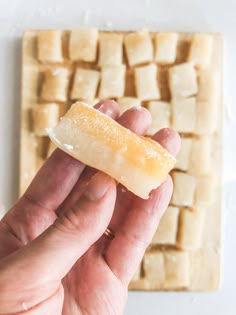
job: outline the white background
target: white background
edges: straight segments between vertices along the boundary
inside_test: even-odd
[[[224,273],[222,289],[216,293],[130,293],[125,314],[170,315],[180,314],[197,315],[231,315],[236,314],[236,177],[236,165],[235,161],[236,149],[236,106],[235,102],[236,90],[236,1],[232,0],[191,0],[145,0],[98,0],[66,0],[62,1],[50,0],[32,1],[20,0],[0,0],[0,160],[0,213],[6,209],[17,199],[18,177],[19,116],[20,108],[20,87],[21,37],[24,30],[31,28],[78,28],[82,26],[94,26],[106,29],[139,29],[144,27],[155,30],[196,31],[216,31],[224,34],[225,42],[225,92],[224,177],[225,197],[223,213],[224,223],[223,249],[224,267]]]

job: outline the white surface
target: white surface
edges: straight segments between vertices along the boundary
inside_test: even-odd
[[[235,159],[236,151],[236,90],[235,86],[236,60],[236,42],[235,38],[236,22],[235,14],[236,10],[236,2],[232,0],[200,0],[196,1],[186,0],[178,1],[162,0],[123,0],[118,1],[104,0],[73,0],[59,1],[55,0],[7,1],[0,0],[0,140],[0,210],[11,205],[17,199],[18,167],[19,115],[20,101],[20,38],[24,29],[35,28],[78,28],[84,25],[115,29],[137,29],[146,27],[155,30],[202,31],[218,31],[224,34],[226,47],[225,56],[225,105],[226,109],[225,140],[225,175],[224,232],[224,277],[221,291],[209,294],[203,293],[130,293],[125,315],[139,315],[143,314],[154,315],[193,315],[197,314],[206,315],[231,315],[236,314],[236,300],[235,296],[236,282],[236,275],[235,271],[236,261],[236,167]]]

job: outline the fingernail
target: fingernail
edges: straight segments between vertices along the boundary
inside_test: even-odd
[[[86,192],[85,190],[84,196],[88,199],[92,201],[95,201],[101,199],[105,194],[109,188],[112,183],[112,178],[107,175],[101,172],[98,172],[98,173],[94,175],[89,183]]]

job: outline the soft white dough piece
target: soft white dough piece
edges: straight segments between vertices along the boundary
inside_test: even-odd
[[[125,85],[125,76],[126,68],[123,64],[119,66],[106,66],[102,67],[101,72],[101,81],[99,91],[99,98],[101,99],[105,99],[117,97],[121,97],[124,95]]]
[[[161,219],[159,225],[155,234],[152,240],[152,244],[170,244],[175,245],[178,228],[178,226],[179,208],[175,207],[169,206]]]
[[[112,119],[86,104],[77,102],[71,106],[65,117],[63,117],[55,128],[47,130],[51,139],[56,145],[69,154],[84,163],[106,173],[111,176],[126,187],[130,191],[144,199],[148,198],[150,191],[160,185],[166,178],[168,173],[174,166],[175,160],[166,150],[153,140],[140,137],[120,125]]]
[[[141,31],[139,32],[135,32],[127,34],[124,39],[126,53],[128,60],[129,65],[132,66],[144,63],[151,62],[153,59],[153,48],[152,41],[150,35],[147,31]]]
[[[191,152],[192,145],[193,139],[189,138],[181,138],[181,147],[176,159],[177,160],[176,163],[175,168],[183,171],[187,171],[189,167]]]
[[[157,76],[157,67],[154,63],[149,65],[135,68],[135,83],[136,93],[137,97],[141,100],[150,100],[159,99],[160,97],[160,93],[158,85]]]
[[[61,62],[63,61],[62,50],[62,40],[61,35],[62,37],[62,32],[59,30],[40,30],[38,34],[38,40],[37,44],[38,52],[38,58],[41,62],[46,63],[54,63]]]
[[[173,172],[173,178],[174,188],[172,197],[171,202],[171,204],[178,206],[192,206],[194,202],[195,191],[196,187],[196,178],[193,176],[185,173],[179,172]]]
[[[145,277],[149,282],[150,280],[150,285],[153,285],[156,289],[156,287],[161,288],[164,286],[165,278],[165,269],[164,256],[162,252],[160,251],[156,251],[154,252],[147,252],[144,257],[144,262],[143,262]]]
[[[78,61],[93,62],[96,60],[97,49],[98,35],[98,30],[94,28],[90,28],[92,29],[86,29],[72,30],[70,34],[69,47],[69,51],[70,59],[74,61]]]
[[[198,91],[197,76],[196,72],[192,63],[181,63],[183,64],[176,65],[170,68],[169,71],[169,85],[172,98],[177,97],[187,97],[191,96],[196,95]]]
[[[152,101],[148,103],[147,108],[149,111],[151,115],[152,119],[152,123],[147,133],[149,135],[153,135],[159,130],[163,128],[167,128],[170,127],[170,103],[161,101]]]
[[[189,173],[195,175],[206,175],[210,171],[213,160],[212,157],[212,137],[208,136],[204,136],[204,137],[194,139],[192,143],[191,155],[190,159],[189,168]]]
[[[193,97],[189,98],[179,98],[173,99],[171,103],[172,107],[172,127],[179,132],[186,133],[192,133],[195,131],[196,119],[196,99]]]
[[[120,65],[122,64],[123,54],[123,36],[122,34],[110,33],[104,33],[99,35],[99,58],[98,62],[99,66],[109,66]]]
[[[190,283],[190,267],[189,256],[188,252],[182,252],[175,250],[170,250],[166,251],[147,252],[144,257],[144,264],[143,262],[145,278],[148,283],[148,287],[151,289],[166,289],[168,290],[181,288],[188,287]]]
[[[176,59],[176,54],[178,39],[178,34],[176,33],[157,33],[155,36],[155,61],[158,63],[163,64],[167,64],[174,63]]]
[[[89,99],[87,100],[92,100],[95,98],[97,91],[100,75],[99,71],[87,69],[77,68],[75,74],[72,87],[70,98],[74,100],[78,99],[80,100],[84,100]]]
[[[208,207],[213,204],[213,203],[216,199],[216,184],[217,182],[216,177],[213,173],[207,174],[209,175],[199,177],[197,181],[196,191],[195,195],[194,208],[199,209],[205,209]]]
[[[164,289],[174,289],[179,288],[188,287],[190,283],[190,261],[188,252],[182,252],[173,250],[169,250],[164,253],[165,275]]]
[[[47,134],[47,128],[50,128],[55,127],[59,120],[59,105],[55,103],[48,103],[46,104],[38,104],[32,108],[32,112],[33,126],[34,131],[37,136],[46,136]]]
[[[199,34],[201,33],[193,35],[193,36],[192,40],[188,57],[188,60],[198,66],[205,66],[209,64],[212,53],[213,43],[213,39],[212,35],[208,34]]]
[[[212,133],[216,130],[218,121],[218,112],[219,104],[222,100],[221,89],[221,81],[219,73],[210,69],[201,69],[199,76],[199,92],[197,96],[196,117],[196,133],[200,135],[208,134]]]
[[[191,250],[196,250],[200,248],[201,247],[202,233],[203,228],[204,224],[204,212],[202,211],[198,211],[194,210],[192,211],[188,209],[182,209],[180,213],[180,225],[178,235],[178,243],[177,241],[178,246],[182,249]]]
[[[63,67],[57,67],[53,69],[45,71],[44,76],[44,78],[41,91],[41,98],[46,101],[53,102],[57,101],[61,102],[65,102],[67,99],[68,88],[69,82],[69,71],[67,68]]]

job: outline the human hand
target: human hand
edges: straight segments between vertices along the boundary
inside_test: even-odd
[[[113,179],[106,175],[84,165],[57,148],[40,170],[25,193],[17,203],[5,216],[0,223],[0,315],[13,314],[37,315],[41,314],[58,315],[122,315],[126,301],[128,285],[141,260],[143,255],[153,236],[159,221],[170,200],[172,189],[172,182],[170,177],[158,188],[152,191],[149,200],[144,200],[125,190],[120,184],[117,188]],[[120,116],[116,102],[106,101],[95,106],[101,111],[107,114],[124,126],[141,135],[145,134],[150,124],[150,115],[147,110],[134,108]],[[181,138],[173,131],[168,129],[162,129],[153,138],[174,155],[178,152]],[[108,225],[115,234],[113,241],[103,234]]]

